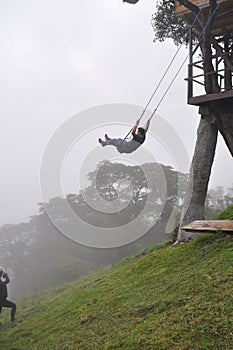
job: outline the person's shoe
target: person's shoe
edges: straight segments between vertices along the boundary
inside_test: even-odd
[[[106,141],[109,140],[110,140],[110,139],[106,133],[105,135],[105,139]]]
[[[104,141],[100,138],[98,140],[101,145],[103,146]]]
[[[17,322],[17,320],[15,319],[11,321],[11,324],[16,324]]]

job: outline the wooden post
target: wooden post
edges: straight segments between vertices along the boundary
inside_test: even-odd
[[[224,62],[225,71],[224,78],[224,85],[225,91],[228,91],[232,90],[232,73],[229,69],[226,62]],[[229,58],[230,52],[229,48],[230,42],[229,38],[226,36],[224,41],[224,45],[225,53],[227,56],[227,58]]]
[[[192,29],[190,26],[189,31],[189,56],[188,73],[188,100],[193,97],[193,58],[192,41]]]

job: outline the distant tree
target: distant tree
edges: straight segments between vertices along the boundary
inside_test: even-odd
[[[233,187],[229,187],[231,188],[227,188],[227,191],[225,195],[224,196],[225,206],[228,207],[233,204]]]
[[[92,199],[98,201],[98,197],[93,196],[93,189],[96,188],[98,193],[94,194],[103,196],[106,200],[105,205],[108,206],[108,200],[114,200],[119,197],[122,202],[128,203],[127,207],[123,210],[115,213],[112,216],[108,214],[110,221],[114,224],[125,224],[138,216],[142,211],[146,202],[147,206],[147,211],[141,219],[151,224],[153,222],[160,225],[160,231],[162,226],[165,227],[175,206],[180,211],[184,203],[185,191],[187,186],[188,176],[184,174],[176,172],[169,166],[153,163],[147,163],[140,166],[128,166],[121,164],[107,162],[103,162],[98,165],[96,170],[88,174],[88,178],[90,182],[90,186],[85,190]],[[149,229],[151,234],[154,229]],[[163,239],[167,238],[163,233]],[[149,192],[152,195],[148,196]]]
[[[223,186],[218,186],[215,188],[211,188],[208,192],[206,200],[205,209],[206,215],[206,219],[216,219],[217,217],[221,212],[222,211],[228,207],[233,204],[233,190],[229,187],[226,191]]]
[[[29,253],[30,247],[33,241],[33,237],[31,228],[28,223],[22,223],[17,225],[11,224],[3,225],[0,229],[0,234],[1,238],[0,243],[0,259],[4,265],[6,269],[11,269],[14,274],[15,275],[25,270]]]
[[[218,186],[218,187],[210,189],[208,192],[208,198],[209,206],[214,208],[218,210],[223,210],[225,206],[224,205],[224,189],[222,186]]]

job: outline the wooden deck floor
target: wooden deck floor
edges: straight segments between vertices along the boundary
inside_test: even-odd
[[[223,92],[210,94],[206,95],[202,95],[188,98],[188,104],[193,105],[202,105],[202,104],[214,101],[228,99],[232,99],[233,101],[233,90],[231,90],[229,91]]]

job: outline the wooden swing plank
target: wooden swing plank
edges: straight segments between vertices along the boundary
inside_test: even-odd
[[[194,221],[191,223],[182,227],[183,230],[188,231],[210,232],[215,232],[219,231],[226,232],[233,232],[233,220],[196,220],[198,221]]]

